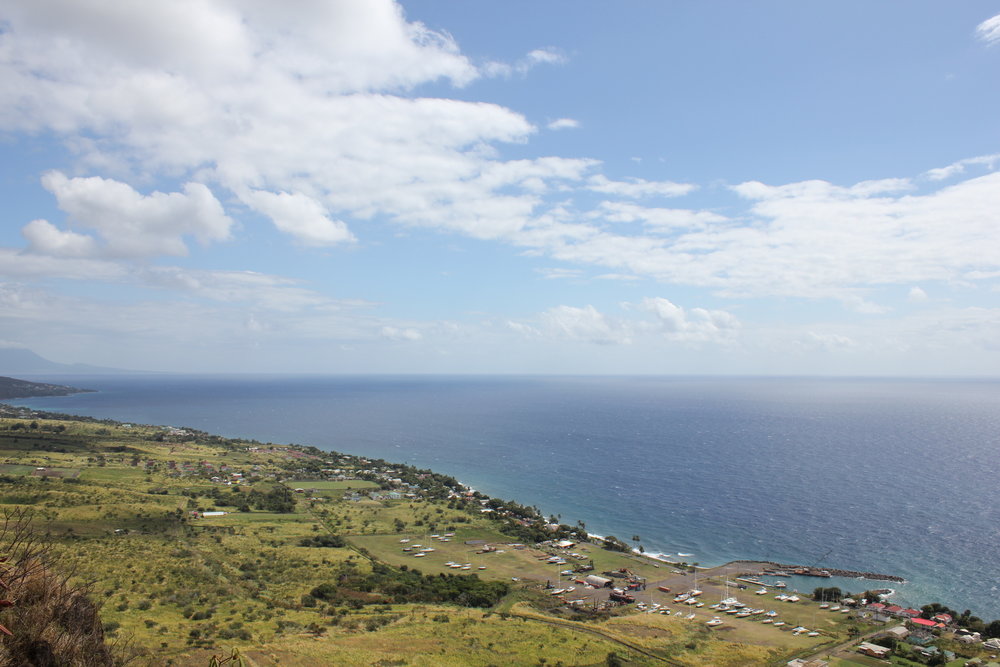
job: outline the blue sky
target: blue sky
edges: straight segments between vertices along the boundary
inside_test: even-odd
[[[995,2],[443,2],[186,0],[141,4],[103,0],[14,0],[0,10],[0,346],[29,348],[53,360],[140,369],[209,372],[998,375],[1000,367],[1000,9]]]

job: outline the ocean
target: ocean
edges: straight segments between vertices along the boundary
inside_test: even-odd
[[[368,376],[364,377],[111,375],[32,378],[97,389],[98,393],[10,401],[18,405],[130,422],[191,427],[222,435],[279,443],[295,443],[412,464],[452,475],[484,493],[532,505],[566,523],[584,522],[589,532],[638,541],[648,553],[693,554],[683,559],[711,566],[735,559],[758,559],[899,575],[908,583],[796,578],[790,585],[807,592],[820,585],[837,585],[855,592],[874,587],[896,588],[894,603],[917,604],[939,601],[989,620],[1000,617],[1000,491],[997,455],[1000,438],[1000,381],[770,378]]]

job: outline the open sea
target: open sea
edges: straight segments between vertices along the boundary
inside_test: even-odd
[[[9,401],[17,405],[137,423],[187,426],[222,435],[278,443],[296,443],[416,465],[452,475],[482,492],[534,506],[571,524],[583,520],[589,532],[625,539],[638,535],[646,552],[694,554],[684,559],[711,566],[735,559],[758,559],[900,575],[907,583],[796,578],[788,585],[807,592],[820,585],[837,585],[856,592],[877,586],[897,589],[891,600],[904,605],[940,601],[960,611],[967,608],[988,621],[1000,617],[1000,381],[760,378],[364,376],[40,376],[34,379],[96,389],[99,393]]]

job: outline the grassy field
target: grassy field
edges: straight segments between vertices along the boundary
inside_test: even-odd
[[[742,593],[748,603],[780,610],[784,630],[753,619],[726,618],[715,630],[705,625],[713,610],[674,605],[655,586],[664,581],[676,591],[694,586],[694,576],[637,555],[609,551],[585,542],[563,551],[526,540],[494,514],[480,512],[478,503],[429,483],[399,487],[384,480],[406,471],[368,469],[362,459],[297,448],[228,440],[197,433],[174,434],[155,427],[34,418],[39,428],[26,432],[27,420],[0,419],[0,509],[29,506],[35,511],[35,532],[52,546],[58,567],[90,583],[109,637],[129,638],[141,654],[136,664],[205,666],[211,656],[238,646],[252,665],[603,665],[613,652],[630,665],[740,666],[776,664],[845,640],[853,621],[806,601],[790,604]],[[579,586],[565,598],[588,598],[587,609],[574,612],[545,589],[546,581],[563,588],[573,583],[559,571],[592,563],[595,573],[628,569],[651,584],[637,599],[673,609],[672,615],[640,613],[634,605],[594,612],[608,594]],[[397,500],[345,500],[345,492],[392,488],[416,496]],[[721,571],[698,574],[706,598],[721,598]],[[332,467],[356,471],[358,480],[325,479],[320,471]],[[788,630],[798,624],[821,631],[820,637],[795,636]],[[66,471],[66,475],[35,477],[37,467]],[[564,554],[564,566],[545,562],[554,553]],[[486,590],[500,596],[487,603],[477,602]],[[469,571],[450,567],[448,563],[471,564]],[[843,657],[842,666],[868,663]],[[226,512],[219,516],[201,516],[212,509]]]

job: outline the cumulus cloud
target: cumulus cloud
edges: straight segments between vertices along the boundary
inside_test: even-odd
[[[256,210],[271,218],[278,229],[291,235],[305,244],[319,246],[336,244],[355,240],[344,222],[330,218],[322,204],[302,193],[253,191],[244,196],[244,201]]]
[[[71,178],[54,171],[44,182],[68,217],[67,225],[36,219],[22,228],[29,252],[0,251],[0,274],[11,276],[104,276],[111,282],[131,273],[107,260],[185,254],[190,238],[205,244],[228,240],[236,227],[214,194],[235,199],[271,219],[278,228],[303,245],[329,246],[350,243],[368,221],[426,228],[509,244],[548,263],[563,262],[562,276],[583,266],[602,267],[604,279],[649,278],[663,283],[703,287],[722,295],[824,298],[873,309],[868,292],[874,286],[993,280],[1000,269],[1000,235],[996,235],[996,211],[1000,209],[1000,175],[990,172],[943,187],[940,182],[978,166],[994,169],[999,156],[974,157],[924,174],[919,192],[907,175],[843,185],[812,180],[775,185],[752,181],[732,186],[740,201],[725,210],[643,207],[625,200],[590,203],[594,199],[678,197],[695,191],[695,184],[634,178],[608,179],[595,159],[550,157],[502,160],[500,145],[526,143],[538,129],[523,114],[496,104],[413,96],[422,84],[442,81],[459,87],[492,72],[463,56],[451,36],[409,20],[392,1],[302,0],[294,13],[266,2],[178,0],[153,6],[74,0],[15,0],[7,5],[0,37],[0,121],[5,129],[63,139],[79,159],[78,172],[115,176]],[[620,341],[635,335],[638,328],[585,308],[551,310],[534,328],[586,339]],[[257,279],[249,275],[149,275],[143,279],[215,300],[249,290]],[[696,309],[682,311],[684,327],[666,307],[649,306],[663,332],[734,331],[720,315]],[[537,49],[507,69],[512,72],[566,61],[556,49]],[[276,300],[285,295],[306,308],[313,295],[291,284],[258,286]],[[980,34],[992,36],[995,17],[980,25]],[[576,121],[563,117],[548,126],[567,128]],[[162,183],[160,192],[128,183]],[[394,337],[413,328],[388,324]]]
[[[638,309],[653,313],[657,317],[659,329],[666,338],[680,341],[703,342],[725,342],[733,340],[741,328],[739,320],[729,312],[721,310],[710,310],[702,308],[694,308],[688,311],[665,298],[659,297],[646,297],[638,305]]]
[[[1000,13],[984,21],[977,26],[976,31],[977,37],[982,41],[990,45],[1000,42]]]
[[[33,251],[51,254],[74,256],[93,255],[100,252],[109,256],[130,258],[163,255],[185,255],[188,251],[183,237],[191,235],[203,244],[228,239],[234,221],[225,214],[221,205],[208,188],[201,183],[186,183],[182,192],[141,194],[125,183],[99,177],[69,178],[60,172],[49,172],[41,179],[45,188],[54,194],[60,208],[68,214],[72,224],[95,231],[103,242],[99,245],[94,238],[71,231],[61,231],[46,221],[33,221],[22,230]]]
[[[60,230],[54,225],[43,219],[39,219],[29,222],[22,230],[22,234],[28,242],[28,251],[36,253],[69,257],[87,257],[96,255],[98,248],[96,241],[93,237],[67,230]]]

